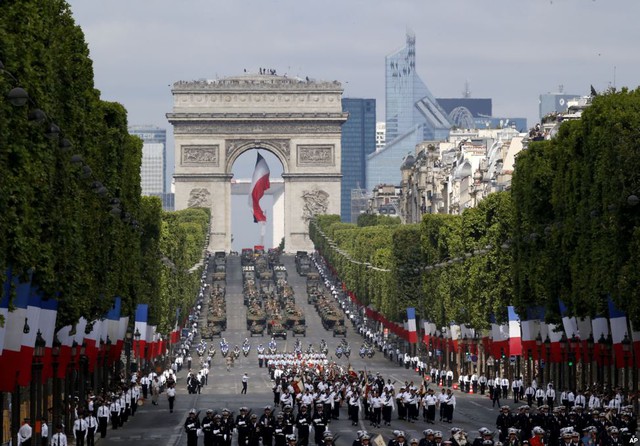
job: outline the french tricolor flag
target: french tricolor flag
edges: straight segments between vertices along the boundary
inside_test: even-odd
[[[30,277],[28,281],[16,284],[16,295],[13,301],[14,309],[10,312],[5,320],[5,334],[3,351],[0,357],[0,391],[5,392],[12,392],[17,382],[20,362],[20,358],[22,343],[22,339],[27,329],[27,325],[31,331],[27,318],[27,309],[29,302],[31,283]]]
[[[460,325],[455,323],[451,323],[450,325],[450,329],[449,333],[450,333],[451,344],[453,347],[453,351],[458,352],[459,350],[459,340],[461,336],[461,329]]]
[[[18,367],[19,372],[18,379],[19,386],[28,386],[31,380],[31,372],[33,360],[33,355],[37,334],[40,330],[40,319],[42,294],[38,287],[32,284],[29,295],[29,299],[27,309],[27,319],[29,327],[28,333],[23,333],[20,352],[20,357]]]
[[[609,333],[609,327],[607,319],[597,314],[592,320],[592,328],[594,343],[594,353],[595,359],[599,365],[610,365],[609,357],[610,353],[606,351],[606,346],[604,349],[600,342],[602,339],[607,340]]]
[[[115,297],[113,304],[111,308],[107,313],[106,320],[105,320],[107,327],[107,336],[110,342],[114,343],[113,344],[110,351],[109,364],[113,364],[116,359],[119,356],[115,354],[115,344],[117,343],[118,339],[120,323],[121,303],[121,297]]]
[[[614,354],[615,354],[616,366],[620,368],[625,367],[625,360],[623,346],[622,342],[627,335],[628,337],[627,321],[626,314],[623,312],[617,309],[612,299],[609,296],[608,301],[609,313]]]
[[[509,332],[509,354],[512,356],[521,356],[522,354],[521,329],[519,316],[516,312],[514,306],[508,306]]]
[[[491,333],[492,337],[491,346],[491,352],[494,358],[501,358],[502,353],[507,356],[509,355],[509,326],[507,323],[503,324],[498,324],[495,319],[494,315],[491,315]]]
[[[560,346],[562,338],[563,333],[563,329],[557,324],[546,324],[547,328],[547,333],[551,343],[551,362],[562,362],[562,349]]]
[[[527,357],[531,356],[533,358],[537,360],[543,359],[538,356],[542,356],[542,346],[538,350],[537,339],[541,332],[540,324],[542,319],[544,319],[544,309],[540,307],[529,307],[527,310],[527,319],[521,321],[521,328],[523,355],[525,352]],[[545,338],[541,336],[542,342]]]
[[[42,374],[43,380],[45,381],[53,376],[52,363],[52,349],[55,333],[55,329],[57,317],[58,300],[51,298],[49,299],[44,299],[41,301],[40,324],[41,335],[45,342],[45,348],[43,362],[44,363]]]
[[[144,357],[145,346],[147,342],[148,314],[148,304],[138,304],[136,309],[135,316],[135,320],[134,333],[139,333],[140,335],[138,342],[134,340],[134,350],[138,357]]]
[[[257,155],[257,159],[252,179],[249,197],[249,205],[252,210],[252,213],[254,218],[254,222],[266,222],[266,218],[260,206],[260,200],[264,195],[265,191],[270,188],[270,171],[266,162],[259,152]]]
[[[640,330],[639,330],[631,324],[631,329],[633,345],[633,349],[635,361],[635,367],[640,369]]]
[[[91,329],[89,333],[85,334],[84,339],[85,347],[86,345],[85,353],[88,359],[89,371],[93,373],[97,361],[99,346],[99,344],[103,329],[102,330],[103,320],[96,320],[92,322]]]
[[[65,378],[67,371],[67,367],[70,361],[71,355],[71,347],[75,337],[71,334],[73,327],[72,325],[67,325],[59,330],[57,333],[57,337],[61,345],[60,346],[59,358],[58,362],[57,377],[61,379]]]
[[[574,337],[580,338],[577,321],[575,317],[569,315],[569,311],[567,307],[562,300],[558,300],[560,312],[565,333],[567,338],[570,339]]]
[[[12,279],[11,274],[11,270],[9,267],[6,272],[6,279],[3,284],[2,289],[2,294],[0,297],[0,316],[5,322],[4,324],[0,324],[0,358],[4,347],[4,342],[6,331],[6,321],[8,320],[9,310],[9,303],[11,291],[11,283]]]
[[[148,346],[145,359],[149,360],[155,357],[155,352],[157,345],[156,326],[151,325],[147,325],[146,330],[146,336],[145,336]],[[142,347],[142,354],[146,353],[145,352],[144,347]]]
[[[407,308],[407,323],[408,341],[411,343],[417,343],[417,336],[416,317],[415,308]]]

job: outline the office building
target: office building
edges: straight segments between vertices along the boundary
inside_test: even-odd
[[[143,196],[158,196],[162,201],[164,210],[174,210],[173,197],[167,184],[169,180],[167,170],[166,130],[150,125],[129,126],[129,133],[139,137],[143,142],[141,170],[141,191]]]
[[[385,99],[386,121],[386,144],[384,148],[367,156],[367,189],[372,190],[377,184],[399,184],[401,179],[400,167],[406,154],[414,151],[416,145],[425,140],[443,140],[447,138],[451,124],[449,118],[416,72],[415,47],[415,36],[408,32],[405,47],[393,53],[385,58]]]
[[[566,94],[563,92],[553,93],[541,94],[539,97],[539,117],[541,122],[545,116],[551,113],[563,113],[567,111],[569,101],[580,98],[581,95]]]
[[[349,114],[347,121],[342,125],[341,148],[342,161],[341,166],[342,171],[341,194],[341,217],[343,222],[355,222],[352,218],[352,190],[360,189],[366,186],[366,156],[376,150],[376,99],[342,98],[342,110]]]
[[[377,122],[376,125],[376,151],[383,149],[385,145],[386,139],[386,124],[383,122]]]

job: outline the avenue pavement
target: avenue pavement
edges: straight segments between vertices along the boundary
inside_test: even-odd
[[[212,340],[218,351],[212,361],[208,382],[200,394],[190,395],[186,389],[186,366],[178,374],[176,403],[174,413],[170,413],[165,395],[161,393],[158,406],[152,406],[148,400],[124,426],[117,430],[109,430],[106,438],[99,440],[100,446],[113,446],[127,444],[143,446],[186,446],[186,437],[183,432],[183,424],[190,408],[200,411],[200,419],[208,408],[216,410],[227,408],[237,414],[240,406],[247,406],[260,415],[265,405],[273,405],[272,383],[266,368],[258,368],[256,346],[261,343],[266,346],[269,340],[268,336],[250,338],[246,326],[246,311],[243,302],[240,257],[229,255],[227,263],[227,307],[228,327],[223,334],[232,349],[236,345],[240,346],[245,338],[249,337],[252,347],[248,358],[241,355],[229,373],[219,352],[219,339]],[[292,351],[296,339],[300,339],[304,350],[311,342],[317,350],[322,338],[328,343],[330,359],[346,367],[350,364],[355,371],[366,370],[372,373],[380,372],[383,377],[395,381],[396,390],[405,381],[412,381],[419,386],[422,379],[418,374],[392,363],[378,351],[373,358],[361,359],[357,353],[363,339],[349,327],[347,339],[352,349],[351,358],[335,358],[334,352],[341,339],[333,337],[331,332],[325,330],[313,306],[307,304],[306,279],[295,272],[294,256],[283,256],[282,260],[288,271],[290,284],[294,287],[297,304],[304,308],[307,325],[307,337],[293,338],[290,333],[287,340],[278,340],[278,351]],[[407,438],[422,438],[422,431],[427,428],[442,431],[445,439],[449,437],[451,426],[461,427],[468,432],[470,441],[476,436],[478,428],[484,426],[494,429],[499,408],[492,408],[490,399],[486,396],[464,394],[454,390],[457,402],[452,424],[444,423],[427,424],[421,421],[413,423],[398,420],[395,412],[391,427],[373,429],[366,420],[360,420],[360,426],[355,428],[347,418],[346,408],[341,409],[340,419],[332,421],[329,428],[337,437],[336,446],[348,446],[355,439],[357,430],[367,430],[373,435],[381,434],[386,441],[392,437],[392,432],[397,429],[405,431]],[[249,377],[248,392],[245,396],[241,394],[241,375],[246,372]],[[197,367],[199,356],[192,350],[193,368]],[[513,401],[502,401],[514,408]],[[430,385],[439,394],[440,388]]]

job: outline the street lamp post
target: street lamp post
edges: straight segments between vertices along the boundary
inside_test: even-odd
[[[582,387],[584,391],[587,387],[587,385],[591,385],[594,379],[593,374],[593,364],[594,358],[593,360],[594,340],[593,335],[591,332],[587,340],[587,352],[584,352],[589,356],[586,356],[588,360],[589,364],[587,378],[588,376],[588,380],[585,380],[585,374],[583,373]],[[583,362],[585,359],[585,357],[583,354]]]
[[[629,389],[629,381],[628,377],[629,373],[629,358],[631,350],[631,342],[627,334],[625,333],[624,339],[621,341],[622,345],[624,360],[623,388],[624,390]]]
[[[71,412],[74,411],[74,399],[72,394],[74,390],[75,378],[77,377],[76,370],[76,359],[78,344],[74,339],[71,349],[71,359],[67,367],[67,373],[65,379],[65,385],[66,389],[65,394],[65,407],[64,420],[65,429],[68,435],[72,434],[71,417]]]
[[[85,404],[86,392],[87,370],[86,342],[85,344],[84,340],[80,347],[79,370],[79,398],[80,404]]]
[[[133,332],[132,333],[131,325],[127,329],[125,337],[125,354],[126,360],[124,377],[125,383],[129,383],[129,377],[131,366],[131,348]]]
[[[42,371],[43,366],[42,359],[44,354],[46,343],[39,329],[36,336],[33,358],[34,356],[34,375],[36,390],[35,414],[37,418],[32,419],[34,423],[36,419],[40,419],[43,415],[43,394]],[[36,431],[36,444],[40,443],[41,434],[40,431]]]
[[[535,339],[537,350],[537,374],[539,381],[540,379],[539,385],[544,385],[544,380],[542,362],[542,348],[543,340],[539,331]]]
[[[464,376],[466,373],[466,360],[467,346],[467,342],[468,342],[466,334],[462,337],[461,343],[461,347],[459,350],[459,373]]]
[[[602,385],[604,385],[605,379],[605,368],[604,363],[605,357],[606,343],[606,339],[603,332],[598,341],[599,348],[600,352],[600,361],[598,377],[598,382]]]
[[[103,364],[103,386],[107,391],[110,387],[110,381],[109,376],[110,366],[109,361],[110,363],[110,353],[112,344],[110,338],[107,336],[105,344],[105,350]]]
[[[545,340],[544,339],[545,351],[545,367],[547,370],[547,374],[546,372],[547,377],[546,382],[549,383],[551,382],[552,378],[551,374],[550,355],[551,342],[548,333]]]
[[[56,426],[59,422],[60,410],[60,392],[58,374],[59,359],[61,344],[57,336],[55,336],[52,343],[52,394],[52,403],[53,409],[51,425]]]
[[[568,340],[565,334],[563,333],[560,341],[561,361],[559,371],[559,384],[562,390],[566,389],[566,355],[566,351]]]
[[[133,344],[138,348],[134,349],[134,353],[136,358],[136,371],[140,369],[142,364],[141,365],[141,361],[140,342],[141,334],[138,329],[137,327],[134,334],[135,343]]]

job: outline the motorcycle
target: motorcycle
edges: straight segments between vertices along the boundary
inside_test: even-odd
[[[220,342],[220,349],[223,356],[224,357],[226,358],[229,352],[229,346],[223,338],[223,341]]]
[[[359,356],[364,359],[364,358],[367,354],[367,350],[364,346],[359,349]]]
[[[268,346],[270,355],[271,354],[275,354],[277,351],[277,345],[274,339],[273,339],[269,342]]]
[[[205,351],[204,349],[200,348],[199,347],[196,351],[198,356],[201,357],[204,355]]]
[[[341,358],[343,354],[343,351],[341,346],[338,346],[336,350],[336,356],[337,358]]]
[[[213,358],[215,357],[216,353],[216,351],[215,347],[210,347],[209,351],[209,355]]]
[[[242,345],[242,350],[244,357],[247,357],[249,355],[251,347],[250,344],[246,343]]]
[[[295,344],[294,347],[294,352],[297,356],[298,355],[302,354],[302,347],[301,343],[299,339],[297,339]]]
[[[238,359],[240,355],[240,348],[236,345],[232,354],[234,359]]]
[[[344,354],[346,358],[349,358],[350,356],[351,351],[349,346],[347,346],[344,350]]]
[[[307,354],[311,354],[315,353],[315,352],[314,348],[312,344],[309,344],[309,345],[306,351]]]
[[[367,356],[368,358],[372,358],[374,356],[375,352],[375,350],[374,349],[370,347],[367,352]]]
[[[259,344],[258,348],[257,346],[257,352],[260,356],[261,355],[264,353],[265,349],[262,344]]]
[[[328,348],[326,342],[323,340],[322,340],[319,348],[321,353],[325,354],[325,356],[328,352]]]

